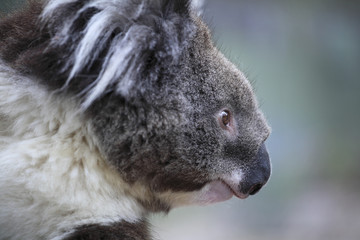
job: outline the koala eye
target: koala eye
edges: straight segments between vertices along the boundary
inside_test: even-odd
[[[223,128],[227,129],[226,128],[230,126],[231,122],[231,115],[230,111],[226,110],[224,110],[220,113],[219,120],[220,124]]]

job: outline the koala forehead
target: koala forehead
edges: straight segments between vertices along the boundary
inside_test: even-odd
[[[232,107],[239,110],[251,112],[257,110],[257,103],[251,85],[243,73],[239,70],[228,60],[224,56],[213,44],[210,33],[205,24],[198,20],[197,23],[197,31],[190,47],[183,60],[180,72],[177,76],[175,81],[179,82],[186,94],[196,102],[206,101],[205,107],[211,106],[217,108],[222,108]]]

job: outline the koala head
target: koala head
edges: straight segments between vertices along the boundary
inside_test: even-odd
[[[130,184],[140,184],[152,193],[152,200],[164,208],[187,204],[206,204],[226,200],[234,195],[240,198],[245,198],[256,193],[267,181],[270,175],[270,163],[268,154],[264,143],[270,133],[269,128],[259,108],[252,89],[246,77],[216,49],[212,42],[209,30],[201,20],[187,9],[175,13],[175,19],[168,20],[175,24],[171,30],[163,29],[161,46],[153,52],[145,52],[146,59],[141,59],[137,66],[147,62],[142,75],[126,85],[132,86],[130,92],[115,91],[111,91],[97,100],[89,107],[88,114],[108,160]],[[175,34],[180,46],[172,46],[174,39],[170,36]],[[174,56],[171,48],[182,48]],[[149,200],[143,200],[150,205],[154,204]],[[167,43],[170,49],[164,49]],[[164,57],[160,56],[163,50]]]
[[[270,160],[264,143],[269,135],[270,130],[259,108],[252,89],[246,77],[216,49],[212,41],[210,32],[199,16],[192,9],[190,1],[183,0],[129,1],[115,1],[93,0],[82,1],[70,0],[65,1],[51,0],[41,7],[33,7],[31,13],[37,18],[27,19],[26,25],[37,24],[39,16],[42,24],[34,33],[27,33],[31,50],[20,49],[22,45],[16,47],[18,54],[14,57],[5,49],[14,49],[16,43],[7,41],[2,50],[3,59],[25,74],[31,73],[43,85],[56,94],[76,99],[85,122],[90,122],[94,136],[105,160],[128,186],[128,192],[147,208],[154,211],[166,211],[173,207],[185,204],[205,204],[227,200],[233,196],[245,198],[258,192],[270,177]]]

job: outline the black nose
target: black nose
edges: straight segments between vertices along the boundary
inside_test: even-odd
[[[265,185],[269,178],[271,173],[271,169],[269,156],[267,151],[266,148],[265,144],[262,144],[258,151],[258,152],[254,160],[248,170],[248,171],[244,173],[245,177],[243,181],[240,184],[240,192],[246,195],[253,195],[255,194]]]

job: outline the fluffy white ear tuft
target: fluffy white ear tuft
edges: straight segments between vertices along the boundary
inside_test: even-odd
[[[161,69],[165,69],[171,64],[178,60],[189,37],[194,31],[190,10],[191,7],[197,8],[200,3],[192,3],[188,0],[125,0],[121,1],[95,0],[80,1],[76,0],[49,0],[46,4],[40,19],[48,28],[52,36],[50,48],[53,48],[55,53],[64,52],[64,56],[59,58],[68,60],[62,64],[61,74],[65,74],[65,79],[62,90],[79,86],[83,88],[74,90],[83,97],[83,109],[87,108],[100,97],[110,91],[120,94],[126,98],[132,95],[139,87],[148,88],[158,77],[161,73]]]
[[[192,0],[191,3],[191,7],[194,12],[199,15],[199,16],[203,14],[204,8],[205,0]]]

